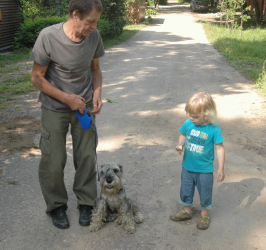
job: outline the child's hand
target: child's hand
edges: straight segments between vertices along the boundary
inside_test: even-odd
[[[225,178],[224,170],[220,170],[219,168],[217,175],[217,182],[222,182]]]
[[[182,144],[178,144],[176,147],[176,151],[177,150],[179,154],[181,154],[183,150],[183,145]]]

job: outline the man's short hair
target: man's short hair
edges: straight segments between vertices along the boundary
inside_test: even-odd
[[[89,15],[93,8],[94,9],[99,12],[102,13],[103,11],[103,7],[101,1],[102,0],[71,0],[69,4],[69,15],[71,19],[73,16],[73,12],[75,11],[80,14],[80,19],[81,19],[85,18],[83,17]]]

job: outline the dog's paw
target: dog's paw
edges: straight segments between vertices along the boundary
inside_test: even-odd
[[[121,225],[122,224],[122,220],[118,218],[116,221],[116,223],[117,225]]]
[[[94,232],[96,232],[100,230],[101,228],[101,226],[99,225],[92,225],[92,223],[89,227],[89,231]]]
[[[127,233],[134,234],[136,230],[135,227],[125,227],[125,230]]]
[[[142,223],[144,218],[141,212],[136,212],[134,215],[134,221],[138,224]]]

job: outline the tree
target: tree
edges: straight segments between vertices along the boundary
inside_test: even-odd
[[[262,23],[263,17],[263,12],[265,0],[261,0],[261,2],[260,4],[258,0],[255,0],[253,1],[254,5],[256,14],[256,20],[259,25]]]

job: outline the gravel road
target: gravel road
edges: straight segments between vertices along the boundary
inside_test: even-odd
[[[106,224],[99,232],[91,233],[88,228],[79,226],[76,199],[72,190],[74,170],[73,164],[71,138],[67,140],[68,159],[65,171],[65,180],[69,195],[69,208],[67,212],[71,227],[66,230],[57,229],[52,225],[51,218],[45,214],[45,206],[39,186],[37,173],[40,156],[38,149],[10,154],[3,153],[0,159],[0,249],[7,250],[53,250],[70,249],[81,250],[85,249],[110,250],[168,250],[172,249],[183,250],[206,249],[215,250],[240,250],[266,249],[266,219],[265,215],[266,195],[265,183],[266,179],[265,153],[266,123],[265,100],[260,96],[247,79],[229,65],[207,40],[202,27],[187,7],[173,2],[167,6],[161,6],[162,14],[158,16],[145,28],[129,40],[106,51],[106,55],[100,60],[104,78],[103,100],[110,99],[112,103],[105,101],[102,111],[97,117],[99,139],[98,160],[99,165],[112,161],[117,162],[124,166],[124,181],[128,195],[137,201],[145,218],[143,223],[137,226],[135,234],[128,234],[114,222]],[[184,109],[185,103],[192,94],[202,90],[211,94],[217,103],[219,116],[219,122],[225,139],[226,159],[226,177],[223,183],[214,183],[213,197],[214,207],[210,212],[211,221],[210,228],[204,232],[195,228],[200,216],[199,196],[196,192],[194,204],[192,221],[176,223],[170,220],[169,215],[180,210],[179,197],[181,165],[182,159],[175,150],[179,134],[179,128],[186,119]],[[8,118],[20,120],[21,117],[34,117],[35,121],[40,121],[40,106],[36,100],[37,92],[32,92],[20,105],[24,112],[13,109]],[[38,146],[39,131],[30,135],[31,140]],[[21,131],[24,135],[33,131]],[[218,164],[215,160],[215,175]]]

